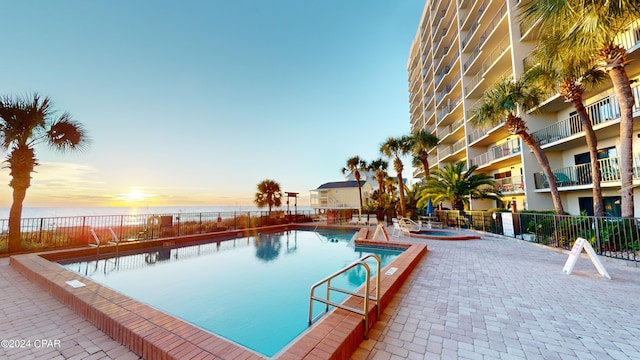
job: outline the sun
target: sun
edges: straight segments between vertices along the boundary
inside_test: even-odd
[[[149,198],[149,195],[139,190],[132,190],[128,193],[122,194],[120,198],[120,200],[127,202],[136,202],[143,201]]]

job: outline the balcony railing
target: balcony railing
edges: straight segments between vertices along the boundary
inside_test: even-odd
[[[640,20],[637,20],[631,25],[629,30],[621,34],[616,38],[616,42],[628,50],[640,44]]]
[[[577,114],[569,117],[535,132],[531,133],[532,137],[538,141],[542,145],[560,140],[566,138],[583,131],[581,122]],[[616,95],[609,95],[586,107],[588,113],[591,120],[592,125],[600,124],[620,117],[620,111]],[[635,112],[640,111],[640,84],[632,84],[632,92],[634,97],[635,103],[633,111]]]
[[[466,145],[466,143],[464,137],[463,138],[455,142],[452,146],[453,153],[455,153],[463,149]]]
[[[441,130],[439,136],[441,141],[444,137],[445,137],[451,134],[461,126],[462,126],[464,122],[464,118],[460,118],[449,125],[445,127]]]
[[[552,170],[558,187],[563,187],[584,185],[588,185],[592,184],[591,164],[580,164],[576,165]],[[603,183],[620,181],[620,160],[618,156],[598,160],[600,165],[601,181]],[[546,189],[550,187],[547,179],[543,172],[534,173],[535,189]],[[634,154],[633,159],[633,179],[636,180],[640,179],[640,154]]]
[[[508,177],[494,180],[496,189],[504,193],[509,193],[520,192],[524,191],[524,184],[522,174],[517,176]]]
[[[459,95],[447,105],[438,108],[437,121],[439,124],[444,118],[444,117],[454,110],[462,101],[462,95]]]
[[[517,153],[521,153],[521,147],[520,143],[519,138],[517,138],[500,145],[491,147],[488,152],[482,154],[475,157],[471,160],[471,164],[479,167],[489,163],[496,160],[510,156]]]

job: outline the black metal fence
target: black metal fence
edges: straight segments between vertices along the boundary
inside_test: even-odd
[[[471,211],[464,212],[454,211],[437,211],[435,215],[443,225],[450,227],[479,230],[508,236],[557,248],[570,249],[577,238],[581,237],[587,240],[598,254],[603,256],[633,261],[640,261],[640,218],[601,217],[561,215],[522,212],[518,213],[501,212]]]
[[[39,218],[26,218],[21,220],[21,237],[23,250],[36,250],[87,245],[95,243],[90,230],[94,230],[101,242],[113,241],[110,229],[122,240],[144,240],[233,230],[280,224],[313,221],[313,211],[299,211],[295,214],[282,211],[272,211],[270,217],[267,211],[249,211],[245,212],[214,212],[87,216]],[[437,221],[448,227],[478,230],[499,234],[558,248],[570,249],[578,236],[587,239],[599,255],[633,261],[640,261],[640,218],[628,218],[576,216],[535,213],[513,213],[478,211],[436,211]],[[8,220],[0,218],[0,253],[6,253],[8,245]],[[330,217],[332,224],[346,223],[354,211],[340,211]]]
[[[113,230],[119,240],[145,240],[166,237],[182,236],[281,224],[312,221],[312,211],[300,211],[288,213],[284,211],[272,211],[270,216],[267,211],[250,211],[246,212],[215,212],[120,215],[87,216],[37,218],[25,218],[21,220],[21,237],[23,250],[37,250],[94,244],[95,240],[91,233],[92,228],[101,242],[113,241],[113,237],[109,229]],[[0,253],[6,253],[8,246],[8,220],[0,218]]]

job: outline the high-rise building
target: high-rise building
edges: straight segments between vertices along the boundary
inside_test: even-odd
[[[416,36],[412,44],[407,67],[408,73],[411,130],[424,129],[435,134],[441,142],[429,152],[431,169],[460,161],[478,166],[478,171],[490,174],[503,194],[503,202],[472,200],[471,209],[484,209],[505,206],[515,200],[519,209],[541,210],[554,209],[548,185],[539,165],[530,149],[516,136],[508,133],[502,123],[493,128],[477,128],[469,123],[472,109],[477,108],[486,89],[502,77],[519,78],[525,71],[527,59],[538,40],[536,26],[527,29],[521,23],[519,1],[513,0],[427,0]],[[556,177],[565,211],[571,214],[593,213],[593,201],[590,158],[583,130],[572,105],[564,102],[558,94],[551,94],[539,107],[538,111],[519,115],[526,121],[530,133],[542,145]],[[584,100],[597,136],[605,208],[607,215],[620,216],[619,133],[620,110],[610,80],[603,87],[585,93]],[[621,36],[618,41],[626,48],[630,63],[626,68],[635,98],[634,115],[634,187],[640,184],[640,97],[640,22],[636,22],[634,26]],[[635,216],[640,218],[640,189],[636,188],[634,198],[636,206]],[[416,177],[424,177],[424,171],[420,167],[413,172]]]

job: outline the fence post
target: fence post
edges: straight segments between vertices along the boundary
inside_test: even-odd
[[[39,243],[42,243],[42,237],[44,221],[44,218],[41,218],[40,221],[39,235],[38,240]]]
[[[124,215],[121,216],[120,225],[119,238],[121,239],[123,238],[123,234],[124,228],[123,219]],[[114,240],[115,242],[115,239]]]
[[[600,245],[600,237],[599,230],[598,217],[595,217],[595,237],[596,243],[597,253],[600,254],[602,253]]]

